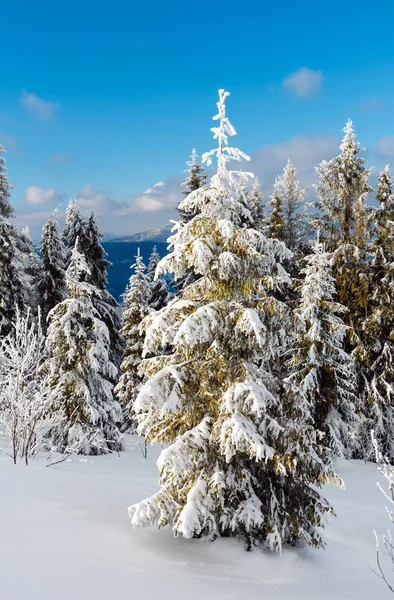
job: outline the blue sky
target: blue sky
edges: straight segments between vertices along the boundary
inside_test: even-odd
[[[84,210],[97,210],[103,231],[125,234],[163,223],[173,216],[184,164],[194,145],[200,154],[213,146],[210,129],[219,87],[231,90],[227,113],[239,133],[234,143],[252,156],[252,167],[260,178],[264,192],[268,195],[273,178],[290,156],[304,184],[313,181],[313,164],[335,155],[344,122],[351,117],[369,159],[378,169],[394,157],[394,54],[390,25],[394,20],[394,2],[383,0],[377,3],[333,0],[327,5],[316,1],[281,2],[245,1],[178,2],[70,1],[66,2],[13,0],[2,6],[0,101],[0,141],[5,147],[18,223],[29,224],[35,236],[48,215],[58,203],[64,208],[69,197],[78,197]]]

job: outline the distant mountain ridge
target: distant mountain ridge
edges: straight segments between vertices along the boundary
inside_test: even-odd
[[[109,241],[112,243],[129,243],[148,242],[148,241],[160,243],[166,243],[169,236],[170,236],[173,226],[172,222],[162,226],[156,227],[140,232],[133,234],[129,236],[123,236],[115,238],[111,238]]]

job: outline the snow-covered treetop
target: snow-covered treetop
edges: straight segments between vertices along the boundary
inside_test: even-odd
[[[84,274],[89,275],[90,272],[84,255],[79,250],[79,238],[77,238],[72,252],[69,266],[66,272],[66,283],[71,298],[78,299],[89,297],[92,295],[92,286],[82,280]]]
[[[181,185],[182,187],[186,188],[182,195],[185,197],[191,192],[204,186],[206,182],[207,177],[203,174],[204,170],[203,166],[198,162],[198,155],[196,149],[194,148],[190,157],[191,160],[186,163],[189,168],[184,171],[188,174],[185,180]]]
[[[220,176],[227,171],[226,165],[228,161],[232,159],[239,161],[243,158],[249,162],[250,157],[238,149],[228,145],[228,137],[235,136],[237,132],[226,115],[226,107],[225,103],[226,99],[231,93],[220,88],[219,93],[219,101],[217,102],[218,114],[212,118],[219,121],[219,126],[210,128],[214,134],[213,138],[218,140],[218,147],[203,154],[201,161],[209,166],[212,164],[212,157],[216,155],[218,162],[217,176]]]
[[[291,257],[292,253],[280,242],[266,238],[264,234],[256,229],[246,193],[246,179],[255,175],[242,171],[227,170],[226,164],[232,157],[238,161],[242,158],[249,159],[243,152],[228,146],[228,137],[236,133],[225,114],[225,100],[229,93],[219,89],[218,114],[213,118],[220,121],[219,127],[211,128],[220,145],[204,155],[205,162],[211,163],[212,156],[216,156],[218,161],[217,171],[212,177],[210,187],[193,190],[179,205],[179,211],[192,217],[176,224],[174,228],[175,233],[168,241],[173,248],[172,252],[161,260],[157,269],[158,276],[167,272],[173,273],[178,281],[191,268],[195,274],[208,278],[199,282],[199,286],[207,286],[211,288],[212,294],[223,295],[222,286],[230,288],[237,294],[242,287],[256,288],[264,278],[264,285],[271,287],[281,286],[289,278],[279,263]],[[214,280],[217,284],[216,293],[212,285]]]
[[[160,261],[160,256],[155,245],[150,256],[147,270],[147,274],[149,278],[153,281],[155,278],[155,274],[157,266]],[[139,256],[139,248],[138,251],[138,255],[136,258],[140,257]]]
[[[146,267],[143,261],[143,258],[140,253],[140,248],[138,248],[137,254],[135,257],[135,262],[131,267],[133,273],[129,279],[129,283],[123,296],[125,305],[129,307],[136,305],[146,306],[149,293],[149,278],[146,272]]]
[[[364,148],[362,148],[360,143],[355,141],[357,136],[354,129],[352,120],[349,119],[346,123],[343,129],[344,135],[340,147],[341,153],[345,155],[353,156],[358,153],[364,150]]]

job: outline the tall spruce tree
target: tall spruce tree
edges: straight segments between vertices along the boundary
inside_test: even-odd
[[[184,199],[180,208],[187,212],[196,207],[196,216],[186,223],[180,223],[172,239],[173,250],[162,262],[163,269],[180,276],[189,268],[194,268],[200,279],[186,289],[181,300],[176,300],[160,311],[146,317],[141,326],[145,333],[143,370],[148,379],[138,394],[134,407],[140,431],[149,441],[167,444],[159,459],[160,490],[153,496],[129,508],[135,525],[171,525],[175,534],[187,537],[234,535],[244,539],[249,550],[254,543],[265,542],[271,549],[280,550],[284,542],[302,539],[318,547],[322,542],[317,528],[330,507],[312,485],[318,486],[332,474],[312,450],[316,435],[313,426],[305,426],[284,412],[269,370],[271,357],[277,354],[276,334],[278,314],[271,290],[289,279],[278,262],[291,256],[282,242],[269,239],[253,228],[251,215],[240,191],[240,173],[227,171],[227,160],[249,158],[237,149],[228,146],[228,137],[236,133],[225,113],[225,102],[228,92],[219,90],[218,127],[212,128],[219,147],[203,155],[203,161],[210,165],[213,156],[217,156],[218,166],[209,188],[196,190]]]
[[[87,245],[87,222],[82,216],[76,199],[71,199],[67,207],[65,223],[62,234],[62,240],[65,248],[67,261],[66,266],[68,266],[75,244],[77,237],[79,241],[80,248],[86,249]]]
[[[79,250],[79,243],[77,238],[66,275],[66,279],[69,297],[55,306],[49,314],[49,324],[46,343],[47,358],[44,367],[47,374],[49,387],[53,390],[57,406],[63,411],[63,421],[49,433],[55,449],[62,452],[68,447],[76,444],[80,454],[101,454],[114,450],[119,450],[121,446],[118,427],[122,420],[121,408],[118,402],[113,399],[113,382],[116,378],[116,368],[109,358],[110,339],[107,327],[100,318],[92,303],[93,287],[83,279],[89,272],[85,258]]]
[[[182,196],[186,197],[193,191],[205,186],[207,182],[207,177],[204,173],[204,167],[198,161],[199,156],[198,155],[196,149],[193,149],[190,158],[191,160],[187,162],[189,168],[184,172],[188,173],[188,174],[184,182],[181,184],[185,189]],[[187,219],[187,216],[184,217]]]
[[[306,203],[305,199],[307,188],[303,189],[297,179],[297,172],[289,159],[283,170],[283,173],[276,178],[274,186],[274,191],[270,201],[271,211],[266,220],[266,224],[267,230],[270,235],[284,242],[289,249],[293,252],[293,258],[285,265],[293,277],[299,277],[299,266],[301,261],[307,250],[307,243],[308,231],[306,215]]]
[[[143,348],[144,334],[140,332],[140,325],[142,321],[149,313],[148,301],[151,293],[150,280],[146,273],[146,269],[139,248],[135,263],[131,267],[134,271],[130,278],[128,285],[124,294],[124,306],[122,334],[126,342],[126,346],[121,367],[121,376],[115,390],[123,409],[124,419],[122,430],[134,429],[134,402],[141,388],[144,376],[140,369]]]
[[[367,460],[374,460],[374,450],[370,433],[373,428],[380,449],[390,462],[394,462],[394,194],[392,178],[388,166],[379,175],[376,198],[379,204],[378,208],[373,212],[372,243],[369,250],[370,255],[369,268],[369,301],[367,317],[363,320],[358,343],[353,353],[359,362],[362,398],[363,402],[363,416],[357,432],[357,444],[355,456]]]
[[[65,252],[60,233],[58,222],[54,213],[44,225],[41,243],[42,273],[38,283],[38,293],[42,316],[42,324],[45,329],[48,314],[56,305],[64,300],[67,294],[65,274]]]
[[[185,189],[182,196],[187,197],[192,192],[205,186],[207,182],[207,177],[204,173],[204,168],[198,161],[198,156],[195,148],[192,150],[191,159],[187,164],[189,168],[185,172],[188,174],[184,182],[181,184]],[[181,295],[185,288],[195,282],[198,278],[191,267],[181,278],[174,282],[174,288],[179,295]],[[186,223],[194,217],[196,213],[196,207],[181,208],[182,202],[178,206],[179,221],[182,223]]]
[[[284,242],[286,228],[285,223],[283,197],[281,193],[279,177],[277,177],[274,183],[273,193],[268,202],[269,212],[265,222],[267,236]]]
[[[160,261],[160,257],[155,246],[154,246],[148,263],[147,274],[149,281],[149,291],[148,306],[154,310],[159,310],[168,304],[172,294],[169,293],[167,283],[161,275],[156,278],[156,269]]]
[[[262,196],[259,182],[256,176],[255,178],[252,189],[249,195],[248,207],[253,218],[254,228],[260,231],[265,231],[265,218],[263,204],[263,200]]]
[[[11,324],[14,319],[16,307],[22,311],[30,307],[34,309],[35,296],[34,291],[34,281],[32,276],[33,262],[33,250],[32,243],[28,236],[7,220],[13,215],[14,210],[9,200],[12,187],[8,180],[6,162],[1,155],[5,150],[0,144],[0,336],[7,335],[11,328]]]
[[[331,255],[325,251],[321,242],[315,241],[312,254],[306,257],[306,266],[301,272],[304,277],[301,290],[301,298],[295,314],[298,326],[290,362],[290,373],[285,381],[286,399],[292,403],[298,403],[302,409],[306,422],[313,423],[318,430],[324,434],[321,440],[323,455],[328,459],[327,450],[343,458],[349,458],[352,451],[351,438],[355,420],[355,407],[357,403],[357,385],[354,362],[344,350],[344,342],[348,330],[341,317],[347,309],[335,301],[335,281],[331,274]]]
[[[84,232],[85,238],[85,245],[83,249],[89,272],[85,277],[87,282],[92,285],[92,301],[93,305],[106,325],[108,329],[110,337],[110,360],[119,368],[123,351],[123,341],[120,334],[121,322],[119,306],[117,302],[107,289],[107,269],[111,264],[106,258],[107,255],[102,245],[102,239],[103,235],[99,228],[94,214],[92,214],[86,223]]]
[[[356,135],[350,119],[345,126],[339,155],[329,161],[323,161],[316,169],[319,176],[319,183],[314,186],[318,197],[316,204],[319,212],[312,222],[320,231],[329,251],[333,252],[333,273],[335,278],[339,300],[349,310],[344,317],[346,324],[350,325],[354,333],[352,345],[348,349],[354,347],[360,332],[360,322],[366,315],[368,300],[368,269],[366,252],[367,248],[369,222],[366,198],[372,190],[368,182],[372,170],[365,167],[366,159],[359,154],[364,150],[356,140]]]

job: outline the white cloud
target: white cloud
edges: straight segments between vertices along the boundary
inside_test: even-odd
[[[296,136],[278,144],[267,145],[260,148],[252,154],[250,166],[250,170],[258,177],[265,197],[269,196],[272,192],[272,186],[276,176],[281,172],[288,159],[295,165],[300,182],[305,186],[316,182],[317,178],[315,168],[323,159],[329,159],[338,154],[340,141],[336,138],[323,134],[318,134],[311,136]]]
[[[301,67],[301,68],[287,76],[282,83],[285,88],[298,96],[304,97],[313,95],[320,90],[323,79],[322,71],[315,71],[305,67]]]
[[[152,212],[175,209],[181,198],[181,189],[180,185],[183,178],[177,176],[171,178],[166,182],[162,181],[158,182],[141,194],[135,196],[122,208],[121,213],[124,214],[130,214],[136,212]]]
[[[22,104],[26,110],[28,114],[39,119],[44,120],[49,120],[53,115],[56,109],[58,109],[60,105],[57,103],[48,102],[43,100],[34,94],[24,91],[22,96],[20,100]]]
[[[122,205],[118,201],[111,197],[110,193],[106,191],[95,190],[94,186],[90,184],[86,184],[77,192],[77,200],[82,212],[89,212],[94,211],[99,216],[114,213],[120,209]]]
[[[82,212],[86,217],[92,210],[98,215],[101,228],[106,232],[118,235],[130,234],[167,223],[171,219],[177,218],[176,207],[182,197],[181,183],[184,179],[184,175],[177,175],[165,181],[160,181],[143,192],[123,201],[115,199],[114,194],[107,191],[98,190],[91,184],[84,185],[76,195]],[[282,170],[289,157],[296,167],[299,180],[303,186],[312,184],[318,180],[314,167],[324,159],[329,159],[338,154],[339,139],[323,134],[295,136],[280,143],[263,146],[252,154],[251,162],[243,167],[255,173],[261,184],[263,194],[266,200],[271,193],[275,178]],[[46,191],[31,185],[29,194],[31,213],[18,213],[18,220],[23,226],[27,223],[31,226],[35,239],[39,238],[41,228],[53,207],[48,207],[48,212],[44,212],[44,205],[52,202],[48,199],[52,196],[54,203],[64,199],[64,194],[52,188]],[[60,219],[63,219],[66,202],[63,203]],[[31,198],[37,200],[31,203]]]
[[[378,141],[377,146],[378,153],[382,158],[386,159],[394,157],[394,135],[389,135],[384,137]]]
[[[37,205],[44,206],[58,202],[60,202],[65,198],[65,193],[55,188],[44,189],[38,186],[29,186],[25,191],[25,202],[30,205]]]

